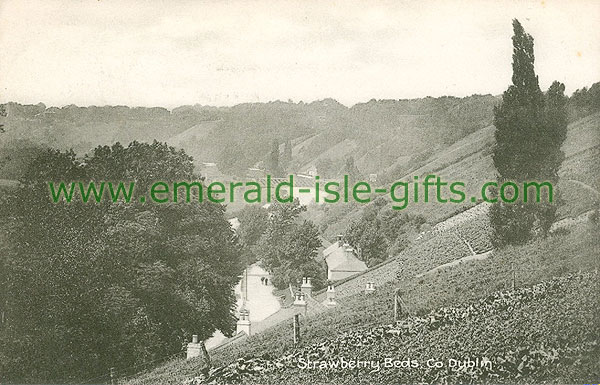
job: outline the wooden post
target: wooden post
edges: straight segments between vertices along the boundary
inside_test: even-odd
[[[516,273],[514,265],[514,262],[511,262],[512,274],[512,290],[514,291],[516,288]]]
[[[212,368],[212,364],[210,356],[206,348],[205,343],[203,340],[201,343],[201,352],[202,350],[203,359],[208,369]]]
[[[293,331],[294,342],[294,346],[298,346],[300,342],[300,331],[299,314],[295,314],[294,316]]]
[[[398,298],[400,290],[401,289],[397,288],[394,293],[394,322],[397,322],[398,318]]]
[[[244,299],[247,300],[248,300],[248,266],[246,262],[245,274],[244,283],[244,289],[245,287],[244,293],[245,291]]]

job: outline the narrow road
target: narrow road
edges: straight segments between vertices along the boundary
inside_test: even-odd
[[[273,288],[270,282],[266,285],[261,281],[261,277],[269,277],[269,274],[256,263],[248,267],[248,279],[247,286],[248,296],[245,305],[246,309],[249,310],[249,318],[252,323],[261,321],[279,310],[281,306],[279,299],[272,294]],[[213,336],[205,342],[207,349],[217,346],[227,339],[221,332],[217,331]],[[243,295],[242,291],[245,290],[245,284],[243,278],[235,289],[237,300],[236,308],[239,309],[243,303]]]

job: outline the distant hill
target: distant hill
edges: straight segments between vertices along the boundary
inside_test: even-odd
[[[600,203],[598,196],[600,189],[600,135],[598,129],[600,125],[600,111],[569,123],[567,137],[562,147],[565,159],[559,172],[560,180],[556,190],[562,203],[558,211],[559,219],[577,216],[595,207]],[[494,141],[494,126],[488,126],[467,135],[441,151],[435,151],[422,159],[412,158],[399,169],[388,168],[381,170],[382,178],[377,182],[383,185],[391,181],[433,174],[440,176],[445,181],[460,181],[465,183],[467,188],[467,196],[478,196],[483,183],[495,179],[496,172],[491,157],[491,152]],[[326,239],[334,239],[336,234],[344,233],[348,225],[360,216],[365,204],[331,205],[311,206],[307,215],[323,228]],[[407,213],[424,215],[432,225],[474,204],[468,201],[459,204],[411,203],[403,210]]]
[[[232,107],[184,106],[169,110],[162,108],[131,108],[126,106],[82,107],[71,105],[59,108],[46,106],[42,103],[35,105],[6,104],[7,117],[3,119],[6,132],[0,136],[0,148],[10,147],[20,140],[27,140],[30,144],[67,150],[71,148],[82,155],[97,146],[119,142],[126,144],[134,140],[143,141],[160,140],[184,149],[199,162],[230,163],[229,168],[244,170],[265,160],[275,139],[281,143],[290,138],[294,146],[292,163],[287,171],[300,171],[304,168],[330,162],[333,170],[340,170],[350,151],[362,173],[368,174],[394,164],[399,157],[409,157],[423,151],[449,144],[491,123],[492,109],[499,99],[490,95],[475,95],[464,98],[447,97],[406,100],[373,100],[349,108],[332,99],[303,103],[274,102],[241,104]]]

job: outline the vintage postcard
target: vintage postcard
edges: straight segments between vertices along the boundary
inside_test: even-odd
[[[0,384],[119,384],[123,385],[206,384],[596,384],[600,383],[600,4],[595,0],[430,0],[325,1],[321,0],[0,0]]]

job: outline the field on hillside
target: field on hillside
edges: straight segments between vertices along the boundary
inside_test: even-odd
[[[481,198],[481,186],[486,182],[497,179],[491,156],[491,149],[494,139],[494,126],[487,126],[468,135],[441,151],[431,153],[421,164],[417,162],[409,163],[407,173],[402,175],[394,175],[391,180],[407,180],[416,175],[422,179],[426,174],[434,174],[440,176],[446,182],[460,181],[465,183],[467,200],[461,203],[410,202],[403,212],[407,213],[424,215],[429,223],[434,225],[454,214],[472,206],[471,197]],[[555,195],[560,201],[557,218],[575,217],[600,205],[600,139],[597,128],[600,124],[600,113],[595,113],[569,124],[567,137],[562,148],[566,156],[559,173],[560,178],[559,183],[555,188]],[[343,205],[325,205],[309,207],[309,217],[324,228],[324,236],[332,240],[336,234],[344,233],[351,222],[360,216],[365,204]]]
[[[594,314],[600,301],[595,295],[600,287],[598,272],[565,276],[513,291],[500,291],[474,302],[455,307],[442,307],[421,316],[410,316],[390,325],[345,332],[319,343],[315,343],[272,360],[259,359],[235,364],[212,374],[216,380],[238,380],[244,383],[279,384],[306,384],[325,383],[356,384],[379,383],[526,383],[579,381],[584,382],[596,382],[599,378],[597,356],[600,351],[598,336],[594,328],[598,326]],[[378,364],[355,369],[326,366],[340,364],[340,360],[354,360]],[[318,362],[317,368],[306,368],[306,361]],[[384,365],[395,360],[398,366]],[[464,364],[464,360],[472,361],[471,367]],[[481,359],[485,364],[474,364]]]
[[[335,283],[337,307],[327,309],[323,289],[308,298],[309,309],[301,320],[302,340],[296,347],[291,336],[294,308],[288,306],[259,323],[253,323],[254,336],[240,335],[211,352],[214,369],[209,378],[198,379],[206,363],[200,359],[182,360],[179,341],[169,337],[162,346],[170,346],[165,358],[130,354],[141,362],[118,373],[123,376],[150,367],[155,368],[118,381],[133,384],[197,384],[206,380],[218,383],[384,383],[460,383],[597,381],[599,348],[597,312],[598,306],[599,229],[597,218],[600,205],[600,144],[598,111],[569,124],[560,179],[555,188],[559,201],[558,220],[550,234],[521,246],[494,250],[491,241],[493,235],[488,217],[489,205],[478,200],[482,184],[497,178],[492,159],[495,129],[491,124],[491,109],[498,100],[490,95],[464,98],[430,98],[412,101],[373,101],[348,108],[331,99],[310,103],[252,103],[224,108],[196,106],[172,110],[121,107],[51,108],[11,104],[5,133],[0,138],[0,190],[14,188],[30,163],[47,145],[65,150],[72,147],[81,156],[98,144],[160,139],[195,156],[196,168],[212,179],[227,181],[249,176],[248,167],[267,167],[272,156],[286,163],[282,173],[326,170],[337,177],[348,168],[366,180],[377,171],[377,187],[388,187],[395,181],[435,174],[447,182],[465,182],[467,199],[462,203],[410,202],[403,211],[392,211],[390,197],[371,203],[378,210],[376,220],[357,244],[385,233],[383,252],[379,251],[370,269]],[[494,360],[495,368],[432,371],[422,367],[412,370],[307,371],[298,368],[298,358],[329,359],[407,357],[424,363],[429,357],[444,360],[475,355]],[[368,222],[368,204],[352,203],[310,205],[300,218],[314,221],[318,228],[313,238],[331,239],[346,232],[354,221]],[[168,328],[182,341],[201,328],[193,319],[187,328],[173,328],[171,323],[160,321],[155,324]],[[6,236],[13,217],[0,226],[0,266],[8,256]],[[400,293],[403,322],[393,323],[394,293]],[[283,245],[280,259],[283,263],[305,250],[289,252],[291,241]],[[474,102],[477,108],[455,116],[448,107],[462,108]],[[226,207],[231,218],[245,203],[240,199]],[[368,254],[366,245],[353,244],[360,259]],[[203,291],[209,305],[214,298],[213,289]],[[376,293],[365,293],[365,284],[374,282]],[[190,245],[194,245],[197,229],[190,228]],[[407,216],[378,215],[383,209]],[[225,223],[226,245],[233,238]],[[313,258],[318,252],[307,251],[305,259]],[[288,143],[292,144],[292,158],[287,157]],[[259,260],[269,254],[253,252]],[[290,265],[294,273],[303,267]],[[202,308],[199,318],[209,314]],[[192,277],[190,282],[205,283]],[[267,237],[279,233],[266,231]],[[230,274],[235,282],[237,271]]]
[[[400,288],[408,313],[417,316],[426,314],[440,307],[464,306],[472,301],[492,295],[495,291],[510,289],[514,281],[517,288],[525,287],[580,271],[592,271],[600,267],[598,257],[598,227],[589,223],[584,223],[574,227],[571,231],[535,241],[523,246],[507,248],[492,254],[488,259],[462,264],[417,278],[408,276],[400,280],[379,286],[375,296],[358,293],[339,300],[336,308],[327,311],[314,318],[302,321],[303,346],[318,344],[344,331],[352,332],[392,322],[393,295],[395,288]],[[290,334],[291,322],[285,322],[261,334],[253,336],[238,344],[231,345],[212,354],[213,363],[217,366],[228,364],[242,357],[265,357],[276,358],[293,351],[293,342]],[[195,360],[177,360],[131,380],[131,384],[179,383],[199,375],[202,361]],[[597,297],[588,295],[581,298],[576,295],[578,291],[573,289],[573,296],[567,302],[586,301]],[[510,330],[504,330],[505,335],[511,337]],[[423,345],[420,355],[429,348]],[[568,378],[565,371],[554,375],[563,375]],[[275,377],[280,380],[287,377]],[[478,324],[482,328],[486,324]]]

